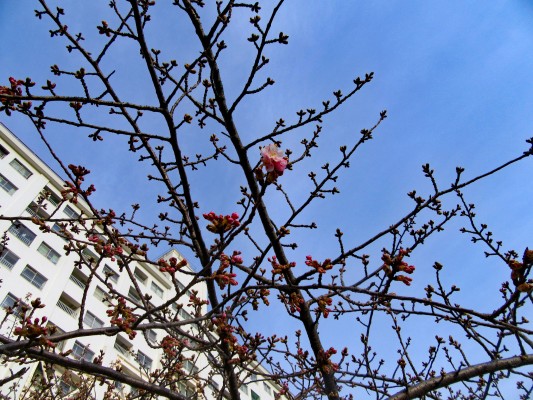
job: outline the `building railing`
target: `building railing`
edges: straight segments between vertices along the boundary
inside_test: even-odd
[[[60,299],[57,304],[58,307],[62,310],[68,314],[73,317],[76,317],[77,313],[77,310],[73,308],[62,301]]]
[[[69,278],[69,279],[82,289],[85,289],[86,285],[86,283],[82,281],[73,275],[72,274]]]
[[[10,269],[12,269],[14,267],[15,263],[10,262],[9,260],[4,257],[0,257],[0,263],[4,265]]]
[[[36,236],[30,237],[28,237],[26,233],[22,230],[20,230],[14,227],[16,225],[12,225],[12,226],[9,230],[10,234],[11,233],[29,247],[33,241],[35,237]]]

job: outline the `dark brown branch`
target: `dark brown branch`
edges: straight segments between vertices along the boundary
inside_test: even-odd
[[[478,364],[456,371],[447,373],[439,377],[433,378],[404,390],[388,398],[388,400],[406,400],[421,397],[434,390],[441,388],[479,376],[494,372],[513,369],[533,364],[533,354],[526,355],[491,361],[484,363]]]

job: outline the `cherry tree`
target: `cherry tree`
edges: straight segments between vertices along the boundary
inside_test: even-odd
[[[5,360],[26,363],[41,361],[99,378],[113,395],[113,382],[122,382],[141,391],[142,398],[187,398],[175,389],[183,376],[176,372],[174,361],[185,351],[207,354],[231,399],[240,399],[239,385],[258,363],[266,369],[259,378],[280,384],[277,396],[296,399],[373,397],[378,399],[502,397],[509,384],[525,399],[531,394],[532,331],[527,317],[531,314],[533,249],[506,249],[485,224],[477,221],[474,207],[465,196],[463,189],[533,155],[533,139],[527,140],[522,153],[467,179],[459,166],[452,181],[440,182],[429,163],[421,168],[429,186],[407,193],[413,205],[400,217],[356,242],[345,239],[351,210],[338,210],[344,225],[329,233],[312,219],[317,201],[325,204],[341,191],[343,177],[351,175],[353,160],[375,136],[388,113],[381,111],[370,126],[360,128],[350,143],[337,143],[338,151],[326,154],[318,149],[323,139],[323,122],[368,87],[374,77],[372,72],[351,79],[343,90],[334,89],[319,103],[274,119],[266,130],[251,134],[242,119],[261,102],[261,96],[276,83],[268,74],[271,49],[289,44],[289,35],[274,28],[283,0],[262,5],[257,2],[182,0],[161,4],[148,0],[110,1],[107,15],[95,24],[93,32],[79,32],[68,19],[75,13],[41,0],[34,15],[49,26],[53,42],[65,47],[71,62],[52,65],[50,80],[35,83],[31,78],[11,77],[0,88],[0,110],[7,116],[18,114],[28,117],[66,177],[62,202],[87,202],[92,214],[71,220],[33,217],[31,221],[45,231],[56,221],[64,224],[63,236],[74,230],[79,235],[70,235],[66,251],[80,254],[80,265],[108,286],[111,302],[105,327],[61,333],[48,330],[43,322],[26,319],[44,305],[34,298],[11,338],[1,337],[0,353]],[[120,210],[103,209],[91,200],[99,186],[85,166],[65,162],[48,139],[49,131],[66,125],[74,135],[103,146],[111,142],[118,157],[137,158],[147,179],[151,202]],[[458,219],[465,237],[478,244],[471,248],[501,262],[502,281],[496,307],[460,304],[460,285],[448,283],[456,277],[458,266],[440,264],[438,254],[423,266],[413,262],[418,249]],[[148,328],[165,331],[165,338],[153,346],[164,351],[163,367],[144,379],[128,376],[110,365],[74,360],[54,349],[63,340],[91,335],[143,334]],[[134,305],[110,285],[101,261],[114,258],[138,288],[131,266],[138,259],[169,275],[176,287],[172,302],[185,301],[196,309],[194,318],[185,322],[170,318],[169,303],[156,307],[143,297]],[[168,17],[189,28],[188,35],[174,40],[198,46],[185,54],[161,41],[156,28]],[[239,82],[225,80],[226,53],[245,44],[250,57],[247,71]],[[185,272],[185,261],[154,259],[155,247],[173,247],[187,256],[197,272]],[[187,294],[177,286],[182,273],[192,275],[191,286],[206,284],[207,298]],[[316,255],[305,239],[310,234],[330,242],[328,257]],[[284,332],[265,333],[257,321],[285,321]],[[96,264],[84,261],[81,249],[89,247],[100,256]],[[249,35],[236,44],[232,29],[239,29],[249,23]],[[211,198],[205,198],[205,178],[210,182]],[[32,393],[33,398],[46,398],[46,389]],[[221,209],[206,209],[206,204],[220,205]],[[16,214],[1,219],[22,220]],[[463,283],[476,288],[477,282]]]

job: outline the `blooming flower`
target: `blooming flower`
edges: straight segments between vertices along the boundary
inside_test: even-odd
[[[271,173],[277,177],[282,175],[288,163],[287,157],[283,157],[283,152],[279,149],[277,145],[273,144],[269,144],[261,149],[261,160],[267,172]]]

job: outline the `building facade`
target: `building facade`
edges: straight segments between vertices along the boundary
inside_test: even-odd
[[[4,318],[5,310],[10,309],[15,313],[6,317],[0,328],[0,335],[12,338],[17,322],[16,314],[22,305],[38,297],[46,307],[36,313],[36,317],[46,316],[48,325],[54,325],[58,333],[109,326],[109,286],[126,295],[127,301],[138,302],[147,294],[155,306],[164,304],[174,297],[177,290],[197,291],[200,298],[206,298],[206,288],[202,285],[190,286],[185,274],[176,287],[167,274],[138,260],[129,266],[134,275],[139,291],[132,283],[132,279],[109,258],[102,260],[89,246],[81,252],[72,252],[67,255],[64,249],[67,242],[64,237],[77,231],[67,222],[92,215],[90,209],[81,200],[76,204],[63,200],[60,194],[65,185],[60,177],[0,122],[0,217],[21,217],[16,221],[0,219],[0,231],[7,239],[1,247],[0,260],[0,320]],[[165,334],[165,330],[149,329],[131,339],[125,332],[110,336],[102,335],[73,338],[57,343],[56,352],[70,352],[69,357],[91,361],[103,352],[102,365],[120,365],[123,372],[134,377],[143,377],[161,366],[162,352],[158,346]],[[221,379],[211,370],[208,356],[191,352],[190,360],[184,362],[183,369],[192,376],[202,376],[204,390],[197,391],[198,381],[185,379],[178,390],[191,398],[220,399]],[[274,383],[257,379],[254,373],[242,376],[241,398],[247,400],[272,400],[279,389]],[[33,362],[10,394],[11,398],[17,398],[35,383],[35,378],[50,379],[41,362]],[[66,374],[62,368],[55,368],[53,372],[58,383],[53,389],[58,396],[69,396],[77,390],[80,379],[76,374]],[[192,318],[191,311],[185,303],[170,303],[167,311],[170,318],[186,320]],[[46,218],[51,214],[57,222],[45,224],[54,232],[47,232],[30,219],[35,216]],[[97,279],[80,261],[81,257],[88,264],[98,262],[102,278]],[[0,379],[4,379],[22,367],[9,365],[5,368],[0,367]],[[117,393],[136,395],[119,382],[114,383]],[[162,258],[183,258],[176,250],[170,249]],[[92,395],[101,399],[106,388],[96,386]],[[8,390],[0,386],[0,394],[6,394]]]

